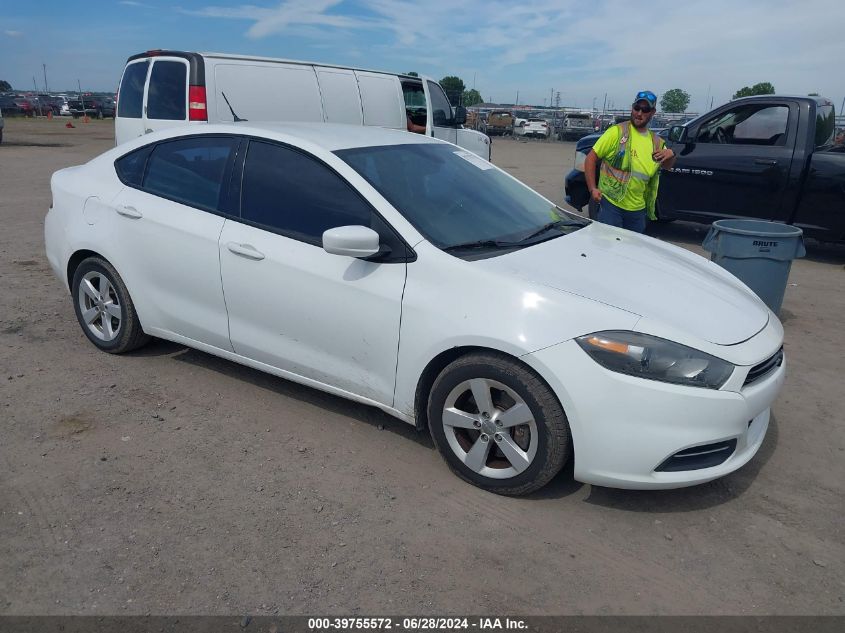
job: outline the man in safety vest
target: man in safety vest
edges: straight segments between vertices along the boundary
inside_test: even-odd
[[[630,121],[623,122],[608,128],[595,144],[585,160],[585,176],[592,200],[600,204],[597,221],[642,233],[646,225],[646,218],[656,219],[655,204],[659,182],[659,172],[661,168],[671,169],[676,159],[673,151],[665,147],[663,140],[647,127],[656,110],[656,95],[650,91],[640,91],[636,96],[632,108]],[[598,187],[595,181],[597,160],[601,160]]]

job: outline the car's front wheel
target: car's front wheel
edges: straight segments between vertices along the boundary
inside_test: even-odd
[[[98,257],[92,257],[82,261],[74,273],[72,287],[75,312],[80,325],[88,339],[100,349],[109,353],[123,353],[141,347],[151,339],[143,331],[136,311],[128,291],[121,277],[110,263]]]
[[[430,432],[439,451],[452,470],[461,478],[491,492],[508,495],[527,494],[544,486],[561,470],[569,454],[570,436],[567,419],[561,406],[551,389],[532,371],[503,355],[492,353],[476,353],[459,358],[444,369],[435,381],[429,398],[428,415]]]

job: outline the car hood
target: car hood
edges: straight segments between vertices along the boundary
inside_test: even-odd
[[[501,256],[476,262],[497,275],[509,275],[619,308],[645,318],[651,323],[662,323],[672,331],[682,332],[717,345],[731,345],[747,340],[763,329],[768,322],[769,313],[764,303],[745,286],[721,267],[684,249],[641,235],[595,222],[573,233]]]

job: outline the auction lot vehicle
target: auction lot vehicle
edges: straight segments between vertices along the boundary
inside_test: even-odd
[[[268,121],[340,123],[407,130],[408,120],[425,128],[425,134],[454,143],[488,160],[490,156],[490,139],[479,131],[461,127],[466,120],[465,107],[453,109],[442,87],[433,79],[296,61],[225,54],[155,50],[132,56],[128,60],[120,83],[115,133],[118,145],[143,134],[175,126],[224,122]]]
[[[82,95],[76,98],[68,100],[68,109],[70,114],[74,117],[88,116],[100,119],[108,117],[115,118],[116,105],[114,99],[110,97],[94,95]]]
[[[514,117],[509,111],[501,110],[491,112],[488,116],[486,130],[487,136],[502,135],[512,135],[514,130]]]
[[[85,164],[55,172],[50,183],[54,200],[45,220],[46,253],[52,269],[69,291],[82,331],[99,350],[119,354],[141,346],[154,335],[377,408],[429,432],[450,468],[462,478],[497,494],[523,494],[542,487],[573,455],[575,479],[600,485],[633,488],[669,488],[705,482],[739,469],[757,453],[767,430],[771,406],[784,381],[783,330],[776,316],[744,285],[719,266],[681,248],[567,213],[490,163],[454,145],[420,135],[363,126],[241,123],[172,128],[124,143]]]
[[[2,110],[0,110],[0,143],[2,143],[4,126],[5,125],[4,118],[2,112]]]
[[[674,168],[661,174],[657,204],[659,218],[663,220],[680,219],[709,223],[722,218],[753,218],[795,224],[808,236],[827,241],[845,241],[845,147],[834,145],[834,107],[830,100],[819,97],[758,96],[735,100],[681,126],[670,127],[668,144],[678,156]],[[566,177],[566,200],[578,209],[590,204],[591,217],[596,209],[590,203],[583,172],[583,160],[599,136],[583,138],[576,146],[576,167]]]
[[[560,130],[558,134],[558,140],[565,141],[576,141],[594,132],[593,116],[588,113],[566,113],[561,124]]]
[[[529,118],[526,123],[523,130],[523,135],[529,137],[548,138],[550,134],[549,122],[541,118]]]

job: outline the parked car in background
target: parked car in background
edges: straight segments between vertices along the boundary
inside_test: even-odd
[[[65,116],[70,116],[71,114],[68,104],[68,98],[64,95],[57,95],[39,94],[38,97],[39,103],[43,106],[43,110],[42,114],[46,115],[48,109],[56,116],[62,115]]]
[[[247,122],[173,128],[128,141],[83,165],[56,172],[51,179],[52,202],[44,227],[48,263],[68,291],[82,332],[101,352],[120,353],[140,347],[153,335],[379,409],[430,433],[445,461],[459,477],[492,492],[520,496],[544,486],[572,459],[575,479],[603,486],[630,488],[672,488],[710,481],[739,469],[755,456],[767,433],[771,406],[784,383],[783,329],[777,317],[743,284],[719,266],[685,249],[566,212],[484,159],[432,137],[376,127],[300,123],[277,125]]]
[[[542,118],[529,118],[524,126],[523,135],[527,137],[548,138],[551,132],[549,122]]]
[[[427,134],[451,142],[487,160],[490,156],[490,139],[478,131],[464,128],[466,109],[462,106],[453,108],[439,83],[431,78],[296,61],[226,54],[155,50],[131,56],[127,61],[119,86],[119,108],[115,124],[116,143],[120,144],[143,134],[169,127],[235,121],[292,121],[342,123],[407,130],[408,117]]]
[[[587,113],[566,113],[562,119],[560,128],[558,134],[558,140],[565,141],[577,141],[585,136],[594,132],[593,118],[591,114]]]
[[[512,135],[514,128],[514,118],[510,112],[505,110],[497,110],[490,113],[488,116],[486,131],[488,136],[497,136]]]
[[[17,95],[5,95],[0,98],[0,110],[7,116],[21,116],[30,117],[35,116],[36,112],[32,101],[28,98]]]
[[[754,218],[797,225],[810,237],[833,242],[845,242],[845,156],[835,146],[835,116],[833,102],[823,97],[773,96],[749,97],[730,102],[683,125],[675,125],[667,130],[668,144],[678,157],[673,169],[661,172],[656,212],[661,220],[679,219],[707,223],[724,218]],[[587,206],[592,217],[596,212],[586,188],[583,170],[584,158],[599,137],[586,137],[576,145],[576,167],[566,177],[566,200],[577,208]]]
[[[4,126],[5,124],[4,118],[2,112],[2,110],[0,110],[0,143],[2,143]]]
[[[114,98],[109,96],[91,95],[81,95],[68,101],[68,107],[71,115],[76,118],[87,115],[87,116],[100,119],[109,117],[114,118],[116,114],[116,104]]]

